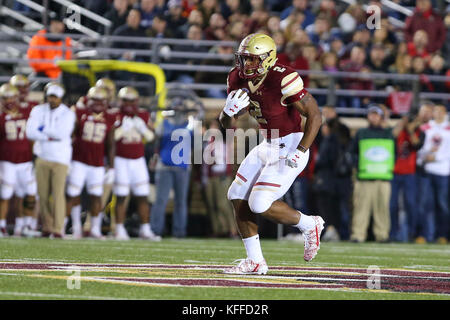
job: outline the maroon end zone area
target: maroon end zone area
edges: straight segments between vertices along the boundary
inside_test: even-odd
[[[229,266],[219,265],[176,265],[154,264],[103,264],[63,263],[28,263],[0,262],[0,270],[53,270],[58,271],[70,268],[111,268],[111,270],[120,268],[143,269],[157,269],[180,270],[174,274],[174,278],[136,277],[119,278],[115,277],[101,277],[97,279],[142,283],[181,286],[237,287],[279,288],[294,289],[337,289],[341,288],[356,289],[367,289],[368,277],[374,277],[372,273],[367,273],[367,269],[359,268],[326,268],[314,267],[310,268],[300,267],[271,267],[267,277],[259,276],[247,276],[248,280],[241,278],[246,276],[235,276],[241,279],[230,279],[229,275],[217,279],[216,275],[223,275],[221,270]],[[450,294],[450,273],[446,272],[413,271],[405,270],[381,269],[378,275],[381,290],[387,290],[395,292]],[[189,275],[183,275],[183,270],[217,270],[214,278],[208,278],[205,272],[205,278],[189,278]],[[291,279],[290,283],[277,282],[280,278]],[[266,279],[263,283],[260,278]]]

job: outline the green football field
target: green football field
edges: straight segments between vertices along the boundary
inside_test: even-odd
[[[372,299],[450,299],[450,246],[433,244],[419,245],[414,244],[340,243],[322,242],[320,251],[314,260],[308,263],[303,260],[303,244],[290,241],[262,240],[263,251],[269,267],[268,275],[223,275],[223,268],[232,265],[234,260],[245,257],[245,252],[241,241],[194,238],[182,239],[165,238],[160,242],[150,242],[142,240],[121,241],[109,240],[67,240],[4,238],[0,240],[0,300],[16,299],[76,299],[89,300],[94,299],[227,300],[245,300]]]

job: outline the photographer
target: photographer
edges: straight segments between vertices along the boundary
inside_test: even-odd
[[[394,169],[394,176],[392,181],[390,207],[391,222],[390,241],[402,241],[406,242],[415,238],[418,221],[416,181],[416,154],[423,144],[424,139],[424,135],[420,128],[422,124],[422,114],[416,114],[412,113],[409,115],[405,115],[399,122],[393,132],[396,139],[396,159]],[[399,225],[399,199],[400,191],[402,191],[403,202],[407,218],[403,225]]]

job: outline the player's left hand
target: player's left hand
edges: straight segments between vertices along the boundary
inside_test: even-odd
[[[138,117],[139,116],[134,116],[132,120],[133,120],[134,127],[138,130],[139,133],[143,135],[143,137],[148,141],[146,142],[150,142],[154,140],[154,135],[153,131],[150,130],[147,125],[142,118]]]
[[[285,164],[286,162],[286,165],[292,168],[297,168],[302,158],[306,156],[305,153],[301,152],[301,151],[297,149],[293,152],[290,152],[286,157]]]

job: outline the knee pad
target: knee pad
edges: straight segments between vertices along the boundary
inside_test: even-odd
[[[68,182],[66,192],[69,197],[76,197],[80,195],[83,189],[75,185]]]
[[[26,196],[23,201],[23,207],[26,209],[30,210],[34,210],[36,204],[36,200],[34,196]]]
[[[248,202],[250,209],[253,213],[259,214],[263,213],[268,210],[271,206],[273,202],[273,201],[267,193],[261,192],[251,192],[250,196],[249,197]]]

